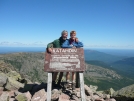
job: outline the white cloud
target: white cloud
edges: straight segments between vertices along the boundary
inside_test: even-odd
[[[7,46],[8,48],[8,46],[21,47],[46,47],[46,44],[42,43],[44,42],[39,42],[27,43],[27,44],[19,42],[0,42],[0,46]]]

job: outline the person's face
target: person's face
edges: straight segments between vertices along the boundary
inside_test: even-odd
[[[73,40],[75,40],[76,36],[76,34],[72,34],[71,36],[70,34],[70,38]]]
[[[62,36],[63,39],[66,40],[68,36],[68,33],[64,33]]]

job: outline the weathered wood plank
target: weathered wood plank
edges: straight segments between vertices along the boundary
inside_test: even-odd
[[[85,94],[84,85],[84,81],[83,72],[79,72],[80,81],[80,85],[81,95],[81,101],[86,101]]]
[[[52,81],[52,73],[50,72],[49,71],[48,76],[47,89],[47,101],[51,101],[51,93]]]
[[[44,70],[46,72],[73,72],[78,71],[80,72],[85,71],[85,63],[84,56],[84,52],[83,48],[53,48],[52,50],[53,52],[51,54],[47,52],[45,54]]]

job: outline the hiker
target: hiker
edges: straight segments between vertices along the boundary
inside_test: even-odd
[[[55,40],[47,45],[47,51],[51,53],[52,53],[52,48],[63,48],[61,47],[63,43],[67,40],[68,32],[65,30],[64,29],[61,33],[61,37],[60,38]],[[58,72],[54,72],[53,74],[52,81],[52,85],[53,87],[56,86],[56,80]],[[63,72],[60,72],[59,79],[58,80],[58,84],[57,82],[58,86],[60,86],[61,80],[63,76]]]
[[[70,34],[70,39],[66,40],[62,45],[62,48],[78,48],[83,47],[83,43],[78,40],[78,38],[76,38],[76,31],[71,31]],[[72,88],[74,91],[76,83],[75,80],[75,74],[76,73],[72,72]],[[70,72],[67,72],[66,75],[66,87],[68,87],[70,82]]]

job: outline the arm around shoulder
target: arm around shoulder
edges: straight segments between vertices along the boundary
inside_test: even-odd
[[[72,48],[72,46],[70,46],[69,41],[70,40],[66,40],[62,45],[62,48]]]
[[[84,46],[82,42],[76,42],[75,45],[77,48],[82,47]]]

